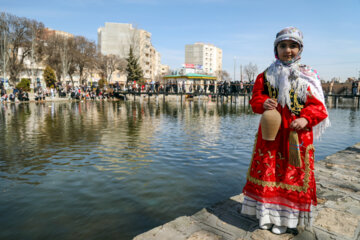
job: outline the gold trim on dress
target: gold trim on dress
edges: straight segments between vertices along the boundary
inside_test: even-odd
[[[256,146],[257,142],[257,138],[258,134],[256,134],[254,145],[253,152],[249,168],[247,174],[247,180],[255,184],[260,185],[264,187],[281,187],[279,188],[295,191],[302,192],[300,191],[307,192],[309,186],[310,176],[311,168],[310,170],[309,151],[313,149],[313,153],[315,152],[315,148],[314,148],[313,144],[308,145],[306,149],[304,162],[305,166],[305,172],[303,185],[301,186],[292,185],[283,183],[284,182],[273,182],[261,180],[254,177],[250,176],[251,169],[255,153]]]
[[[298,95],[294,90],[293,88],[292,88],[289,93],[291,101],[291,109],[290,109],[292,113],[296,114],[294,115],[299,115],[301,111],[304,107],[304,104],[299,103],[299,100]]]

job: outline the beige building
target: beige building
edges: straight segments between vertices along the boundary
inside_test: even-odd
[[[161,63],[160,69],[161,67],[160,71],[160,75],[162,76],[170,74],[170,66],[162,64]]]
[[[58,30],[56,30],[48,28],[44,28],[43,36],[45,39],[49,37],[50,36],[57,35],[55,36],[60,36],[66,38],[73,38],[74,36],[73,34],[66,32]]]
[[[160,74],[160,65],[161,59],[160,55],[152,45],[151,40],[151,33],[141,29],[134,28],[132,24],[120,23],[110,23],[106,22],[104,27],[100,27],[98,30],[98,47],[101,53],[105,55],[112,54],[116,55],[122,58],[127,58],[129,53],[130,46],[132,46],[134,50],[135,55],[139,58],[139,63],[142,69],[144,74],[144,78],[149,81],[155,80],[156,76]]]
[[[185,65],[194,65],[194,67],[198,69],[202,69],[202,73],[215,76],[217,72],[222,70],[222,50],[212,44],[197,42],[193,44],[189,44],[185,46]]]

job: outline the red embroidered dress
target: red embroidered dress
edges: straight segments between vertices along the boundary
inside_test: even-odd
[[[261,127],[259,127],[258,133],[255,141],[252,158],[247,175],[247,182],[243,190],[245,196],[264,204],[275,204],[306,212],[311,211],[311,205],[317,205],[316,190],[316,185],[314,175],[314,157],[313,136],[312,127],[327,118],[327,112],[323,103],[314,97],[309,86],[306,101],[302,102],[297,96],[297,94],[292,88],[289,94],[291,99],[291,110],[286,104],[283,108],[279,103],[277,108],[282,118],[281,126],[277,135],[275,141],[267,141],[262,139]],[[263,103],[270,97],[276,98],[277,90],[271,86],[262,73],[257,78],[254,86],[252,98],[250,103],[254,112],[260,114],[264,112]],[[301,117],[306,118],[308,122],[306,129],[297,131],[300,145],[301,163],[301,167],[295,167],[289,163],[289,136],[290,130],[289,125],[295,119]]]

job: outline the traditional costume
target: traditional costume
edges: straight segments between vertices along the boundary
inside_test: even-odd
[[[257,77],[253,90],[253,94],[250,103],[255,113],[262,114],[265,110],[263,106],[265,101],[269,98],[277,99],[278,105],[276,109],[281,115],[281,125],[274,141],[267,141],[262,139],[262,131],[260,126],[256,137],[251,161],[247,175],[247,182],[243,190],[245,197],[242,208],[242,214],[255,215],[259,220],[260,226],[266,224],[273,224],[293,228],[310,225],[312,217],[311,206],[317,204],[316,191],[316,185],[314,175],[314,154],[313,137],[318,138],[326,127],[330,125],[320,80],[316,72],[308,66],[298,64],[303,47],[302,34],[297,28],[289,27],[278,33],[274,44],[276,61]],[[299,54],[289,62],[280,61],[276,50],[277,44],[284,40],[291,40],[297,42],[300,46]],[[291,146],[289,142],[290,132],[294,130],[289,127],[291,122],[297,118],[305,118],[308,122],[306,128],[296,132],[297,136],[298,146]],[[290,159],[289,148],[296,147],[300,156],[298,161]]]

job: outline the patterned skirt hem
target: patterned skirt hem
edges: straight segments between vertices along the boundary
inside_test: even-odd
[[[254,216],[259,220],[259,225],[268,224],[273,224],[279,226],[285,226],[289,228],[306,227],[312,225],[312,211],[300,211],[292,208],[277,204],[265,203],[260,202],[245,195],[244,201],[242,205],[241,213],[244,214]]]

